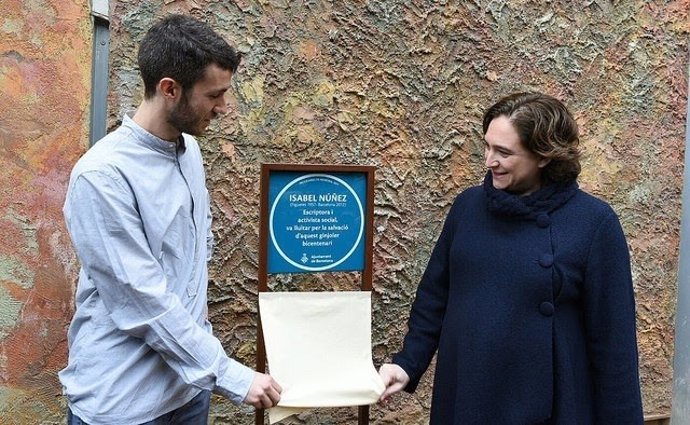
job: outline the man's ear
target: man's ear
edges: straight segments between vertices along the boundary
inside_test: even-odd
[[[176,100],[181,96],[182,90],[181,86],[173,78],[165,77],[159,81],[158,86],[159,91],[164,98],[170,100]]]

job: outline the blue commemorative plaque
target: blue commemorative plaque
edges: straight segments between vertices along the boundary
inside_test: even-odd
[[[304,173],[289,171],[271,172],[269,179],[269,214],[268,273],[302,273],[326,271],[360,271],[364,269],[364,237],[366,202],[366,173]]]

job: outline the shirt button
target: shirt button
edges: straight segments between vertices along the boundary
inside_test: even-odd
[[[545,301],[540,304],[539,309],[540,313],[545,316],[548,317],[552,316],[554,312],[554,305],[550,302]]]
[[[544,254],[542,255],[541,255],[538,261],[541,266],[545,268],[551,267],[553,264],[553,255],[549,254]]]
[[[538,227],[542,228],[546,228],[551,224],[551,220],[547,213],[542,213],[537,216],[536,220]]]

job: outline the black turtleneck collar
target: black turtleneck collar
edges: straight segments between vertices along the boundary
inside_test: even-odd
[[[490,170],[485,177],[483,185],[489,211],[502,215],[531,219],[535,219],[539,214],[552,212],[564,204],[577,193],[579,187],[576,180],[565,182],[548,184],[531,194],[525,196],[521,196],[497,189],[493,185],[491,173]]]

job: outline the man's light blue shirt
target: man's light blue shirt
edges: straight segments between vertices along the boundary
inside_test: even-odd
[[[90,424],[135,424],[149,421],[183,405],[204,389],[219,393],[237,404],[243,401],[254,377],[254,371],[229,358],[212,330],[207,318],[207,264],[212,247],[210,203],[199,146],[192,136],[186,135],[176,144],[151,135],[125,115],[121,127],[98,142],[79,160],[72,172],[64,209],[67,226],[82,267],[76,293],[76,310],[68,332],[69,363],[59,375],[72,412]]]

